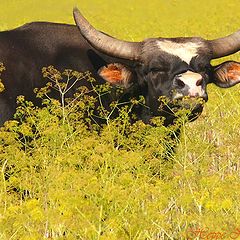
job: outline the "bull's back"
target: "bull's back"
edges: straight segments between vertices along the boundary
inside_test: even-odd
[[[6,31],[0,33],[0,63],[2,61],[7,70],[2,75],[6,89],[6,95],[13,98],[21,94],[33,97],[32,89],[41,86],[45,83],[42,79],[42,68],[51,65],[60,70],[71,69],[82,71],[92,70],[92,65],[88,59],[87,52],[91,48],[85,40],[81,36],[77,28],[73,25],[39,22],[34,22],[15,29],[14,30]]]

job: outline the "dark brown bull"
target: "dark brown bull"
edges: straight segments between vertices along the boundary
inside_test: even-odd
[[[165,96],[174,104],[180,105],[183,98],[188,95],[192,100],[201,98],[206,101],[208,97],[206,89],[207,84],[212,83],[225,88],[233,86],[240,82],[240,63],[232,61],[225,62],[217,66],[210,65],[211,59],[220,58],[235,53],[240,49],[240,31],[223,38],[212,40],[207,40],[198,37],[184,38],[152,38],[139,42],[131,42],[119,40],[103,33],[91,26],[78,10],[74,8],[74,16],[77,27],[73,25],[39,22],[27,24],[16,29],[0,32],[0,62],[4,63],[6,70],[2,75],[6,89],[0,96],[0,124],[12,117],[16,107],[16,96],[25,95],[29,100],[36,101],[32,90],[36,87],[41,87],[44,83],[41,79],[41,68],[51,64],[60,70],[69,68],[84,72],[89,70],[100,85],[107,81],[114,85],[122,85],[125,89],[125,94],[128,98],[143,95],[145,99],[146,105],[136,109],[136,116],[148,123],[152,116],[164,115],[166,119],[166,124],[171,123],[174,117],[170,109],[159,110],[159,96]],[[114,100],[111,96],[105,96],[104,102],[108,105]],[[191,111],[199,113],[203,108],[196,103],[196,107]],[[84,80],[82,84],[87,84]]]

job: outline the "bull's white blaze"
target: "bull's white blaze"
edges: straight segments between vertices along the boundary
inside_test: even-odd
[[[187,63],[189,64],[192,58],[196,56],[197,56],[197,52],[199,47],[202,46],[198,43],[192,42],[183,43],[179,43],[167,40],[162,40],[164,41],[158,41],[157,44],[160,49],[172,55],[177,56]]]

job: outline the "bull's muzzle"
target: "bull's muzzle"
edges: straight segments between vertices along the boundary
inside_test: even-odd
[[[173,81],[173,88],[174,90],[173,95],[173,99],[175,100],[187,96],[191,98],[201,98],[207,101],[208,97],[204,86],[204,82],[203,78],[201,74],[190,71],[187,71],[183,73],[176,76],[175,77]]]

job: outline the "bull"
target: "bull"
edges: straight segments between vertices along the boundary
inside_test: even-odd
[[[228,61],[216,66],[211,65],[211,60],[223,57],[237,52],[240,48],[240,31],[219,39],[207,40],[200,37],[156,38],[149,38],[139,42],[132,42],[119,40],[95,29],[82,15],[76,7],[73,12],[76,25],[61,24],[46,22],[33,22],[12,30],[0,32],[0,62],[4,62],[6,69],[1,76],[4,80],[5,90],[0,96],[0,124],[3,124],[6,120],[11,119],[16,109],[16,96],[25,95],[27,99],[37,102],[32,89],[44,86],[41,71],[42,67],[52,65],[61,70],[70,68],[81,72],[90,71],[98,84],[103,84],[107,81],[114,86],[122,86],[125,90],[124,96],[129,98],[141,95],[145,98],[145,106],[138,107],[135,111],[137,118],[149,123],[153,116],[165,116],[165,125],[171,124],[174,118],[172,112],[168,108],[160,110],[159,96],[164,96],[174,105],[180,105],[184,97],[188,97],[193,101],[197,99],[208,100],[206,85],[213,83],[222,88],[232,87],[240,82],[240,63],[235,61]],[[196,104],[192,110],[193,116],[202,112],[202,104]],[[107,106],[114,100],[110,92],[109,96],[104,96],[104,101]],[[81,84],[87,84],[84,80]]]

